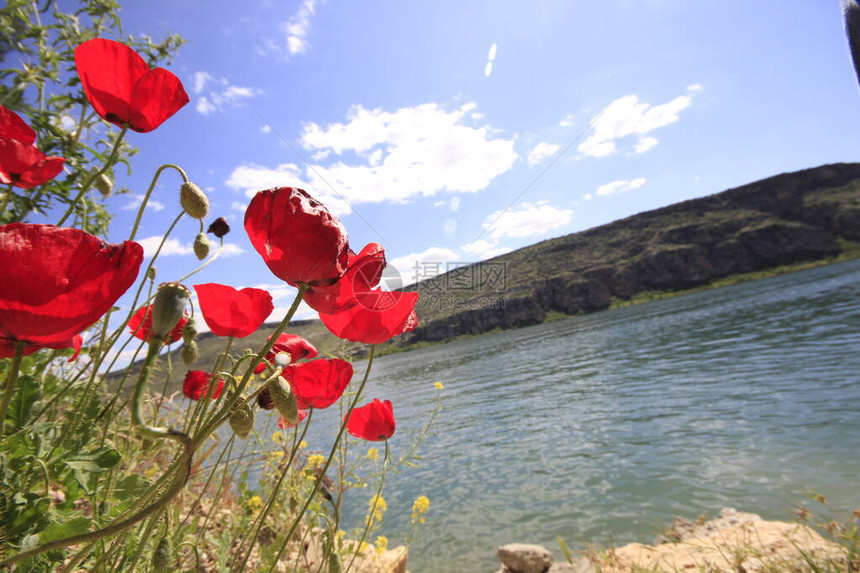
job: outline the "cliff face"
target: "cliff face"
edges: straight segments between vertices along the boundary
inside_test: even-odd
[[[467,282],[449,273],[409,287],[423,294],[418,309],[421,326],[403,338],[403,343],[444,340],[450,337],[541,323],[549,311],[574,314],[608,308],[613,297],[624,300],[644,291],[688,289],[730,275],[766,269],[774,266],[833,257],[842,251],[838,239],[860,241],[860,164],[836,164],[780,175],[703,198],[691,200],[640,214],[590,230],[552,239],[455,272],[471,276]]]

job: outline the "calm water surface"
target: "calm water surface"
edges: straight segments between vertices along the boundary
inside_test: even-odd
[[[860,503],[860,260],[778,277],[386,357],[376,361],[367,396],[392,399],[400,427],[391,442],[396,457],[433,407],[435,380],[444,382],[443,411],[431,436],[421,445],[421,466],[390,477],[384,493],[389,509],[384,530],[392,547],[408,532],[409,511],[415,496],[426,495],[432,501],[428,518],[411,550],[410,569],[415,573],[496,571],[495,547],[513,541],[542,543],[560,556],[556,535],[579,549],[586,543],[648,541],[677,514],[692,518],[728,506],[778,519],[790,518],[794,507],[811,490],[825,494],[833,506],[849,511]],[[354,504],[362,511],[370,492],[363,490]]]

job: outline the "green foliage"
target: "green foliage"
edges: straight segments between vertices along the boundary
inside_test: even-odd
[[[48,156],[66,158],[66,171],[53,180],[37,188],[5,190],[3,200],[9,203],[0,216],[0,224],[24,221],[34,213],[43,214],[56,207],[68,206],[90,173],[90,166],[106,164],[120,130],[101,121],[87,101],[74,68],[74,49],[83,42],[96,37],[122,35],[118,2],[111,0],[86,0],[77,10],[63,11],[57,2],[47,2],[40,6],[36,2],[12,0],[0,9],[0,61],[9,66],[0,70],[0,103],[21,115],[38,134],[37,145]],[[92,233],[105,236],[111,217],[104,205],[104,196],[92,190],[76,206],[75,226]],[[172,35],[157,43],[145,36],[135,38],[129,34],[125,41],[141,54],[151,66],[169,62],[182,42],[180,36]],[[129,159],[137,150],[123,142],[119,151],[118,162],[130,172]]]

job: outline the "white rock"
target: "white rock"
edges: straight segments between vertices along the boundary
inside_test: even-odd
[[[544,547],[536,544],[523,544],[515,543],[505,545],[498,548],[497,555],[505,568],[513,573],[544,573],[549,569],[552,564],[554,559],[552,553]]]

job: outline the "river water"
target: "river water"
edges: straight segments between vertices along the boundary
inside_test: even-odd
[[[412,501],[420,494],[430,498],[430,510],[410,553],[412,573],[489,572],[498,569],[494,548],[510,541],[542,543],[560,556],[557,535],[575,549],[589,543],[650,542],[676,514],[692,518],[730,506],[774,519],[792,519],[794,507],[813,491],[824,494],[843,515],[860,506],[860,260],[830,266],[385,357],[376,362],[366,396],[392,399],[399,428],[390,445],[396,458],[433,408],[436,380],[443,382],[442,411],[430,437],[420,446],[420,465],[388,478],[384,493],[388,508],[383,530],[393,547],[406,535]],[[361,513],[371,492],[362,490],[352,505]],[[360,518],[346,515],[347,524]]]

